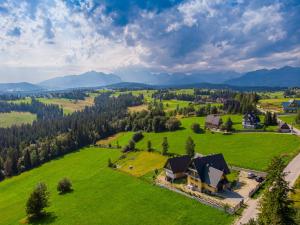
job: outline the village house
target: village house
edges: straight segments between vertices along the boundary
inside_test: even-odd
[[[213,154],[215,155],[202,156],[198,156],[192,159],[188,156],[184,156],[176,157],[168,159],[164,167],[165,170],[166,180],[173,182],[174,180],[187,177],[187,186],[196,190],[200,192],[207,192],[214,193],[228,189],[229,183],[226,177],[230,172],[227,164],[222,154]]]
[[[205,126],[208,129],[214,129],[216,130],[220,128],[223,122],[220,116],[216,115],[209,115],[206,117]]]
[[[229,183],[227,179],[226,175],[230,174],[230,171],[226,162],[222,154],[216,154],[212,155],[207,156],[194,158],[191,162],[187,174],[188,174],[187,181],[187,185],[201,192],[207,192],[214,193],[219,192],[225,190],[229,187]]]
[[[191,160],[192,159],[188,156],[179,156],[181,157],[177,157],[169,158],[166,163],[164,167],[164,168],[166,175],[166,180],[174,182],[173,181],[176,179],[186,177],[186,172]]]
[[[243,117],[242,124],[244,128],[249,129],[255,129],[259,127],[260,121],[259,117],[253,113],[246,113]]]
[[[291,133],[291,129],[287,123],[281,123],[280,122],[278,131],[281,133]]]
[[[282,105],[283,109],[285,113],[296,113],[300,108],[300,100],[290,99],[292,100],[290,100],[287,102],[283,102]]]

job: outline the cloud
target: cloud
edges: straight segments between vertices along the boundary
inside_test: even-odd
[[[0,51],[0,80],[5,75],[3,68],[12,68],[12,71],[21,71],[13,68],[30,68],[33,74],[45,76],[52,76],[56,74],[79,73],[88,70],[101,70],[107,72],[120,68],[130,66],[144,66],[166,71],[181,72],[197,70],[232,70],[243,71],[289,65],[300,66],[300,3],[296,0],[285,1],[281,0],[273,1],[269,0],[265,1],[255,0],[250,1],[234,0],[225,1],[219,0],[163,0],[159,1],[145,0],[106,0],[102,1],[94,0],[40,0],[32,1],[2,0],[0,4],[0,38],[1,42]]]

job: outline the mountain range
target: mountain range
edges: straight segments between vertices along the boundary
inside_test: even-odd
[[[300,87],[300,68],[287,66],[277,69],[273,69],[269,70],[265,69],[248,72],[244,74],[237,73],[233,71],[223,71],[219,72],[213,71],[199,71],[188,73],[170,73],[154,72],[150,70],[142,68],[129,68],[117,71],[113,74],[108,74],[100,72],[92,71],[77,75],[70,75],[46,80],[37,84],[33,84],[24,82],[18,83],[0,83],[0,92],[31,92],[45,90],[61,90],[75,88],[100,87],[118,84],[125,82],[136,84],[138,83],[147,85],[162,86],[194,85],[203,83],[218,84],[223,84],[232,86],[249,87]]]

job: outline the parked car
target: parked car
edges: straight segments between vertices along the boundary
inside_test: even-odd
[[[256,178],[256,175],[253,173],[249,172],[247,176],[247,178],[252,179]]]
[[[255,178],[256,181],[260,183],[264,181],[264,178],[259,176]]]

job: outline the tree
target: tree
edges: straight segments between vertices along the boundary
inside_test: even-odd
[[[296,124],[300,124],[300,111],[299,109],[296,117],[295,120]]]
[[[181,125],[181,123],[177,118],[173,117],[172,117],[166,121],[166,125],[165,125],[168,130],[170,131],[174,131],[179,129]]]
[[[147,148],[148,152],[151,152],[152,150],[152,142],[149,140],[147,143]]]
[[[67,193],[72,191],[72,185],[71,181],[67,178],[63,178],[63,179],[59,181],[57,187],[57,191],[61,194]]]
[[[267,111],[264,118],[264,124],[267,126],[272,125],[272,113],[268,111]]]
[[[226,120],[226,121],[224,125],[224,130],[228,131],[232,131],[233,130],[232,125],[233,127],[233,123],[230,117]]]
[[[26,149],[24,155],[24,163],[25,169],[30,169],[31,167],[32,166],[30,153],[28,149]]]
[[[129,143],[129,147],[130,151],[136,150],[135,149],[135,142],[132,140],[130,140]]]
[[[295,214],[295,210],[293,208],[293,201],[290,200],[288,195],[291,190],[288,185],[288,182],[284,179],[286,175],[283,171],[285,166],[283,159],[279,157],[275,157],[272,161],[267,170],[268,174],[266,180],[266,189],[263,196],[261,201],[260,212],[258,222],[261,225],[295,225],[296,223],[294,219]]]
[[[191,127],[191,129],[192,129],[194,133],[201,133],[201,127],[199,123],[193,123]]]
[[[274,125],[274,126],[278,124],[277,119],[277,114],[275,113],[273,113],[272,118],[272,125]]]
[[[164,137],[162,145],[162,155],[166,155],[168,151],[169,147],[168,141],[167,137]]]
[[[49,193],[47,190],[47,186],[43,183],[38,183],[34,190],[33,191],[30,195],[29,199],[27,200],[26,207],[26,212],[29,218],[30,217],[39,218],[45,214],[44,209],[49,206]]]
[[[195,153],[195,144],[192,138],[189,136],[186,142],[185,148],[186,150],[186,154],[190,156],[190,157],[194,157]]]
[[[143,139],[144,136],[142,132],[138,132],[134,133],[134,134],[132,138],[132,140],[136,143],[142,139]]]

